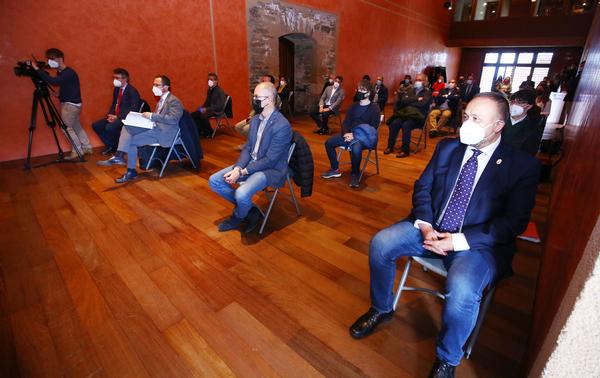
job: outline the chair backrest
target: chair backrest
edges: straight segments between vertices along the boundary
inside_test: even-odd
[[[296,144],[295,142],[292,142],[289,148],[287,160],[288,166],[290,162],[294,152]]]
[[[139,111],[140,113],[145,112],[150,112],[151,110],[150,106],[146,100],[140,99],[140,104]]]
[[[224,103],[223,107],[220,112],[220,114],[224,114],[228,104],[231,99],[231,98],[228,94],[226,97],[226,101]]]

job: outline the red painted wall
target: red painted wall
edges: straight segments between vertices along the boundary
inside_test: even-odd
[[[242,0],[213,0],[213,9],[217,67],[214,67],[209,0],[154,2],[146,4],[129,0],[116,2],[57,0],[38,2],[30,0],[4,0],[0,14],[0,70],[3,74],[0,90],[4,95],[0,101],[0,162],[21,158],[26,156],[27,134],[33,86],[28,78],[16,78],[11,70],[17,60],[29,58],[32,52],[41,60],[47,47],[57,47],[65,52],[66,63],[74,68],[80,76],[83,100],[82,123],[96,146],[100,144],[91,128],[91,123],[104,115],[111,101],[112,87],[112,68],[122,66],[130,72],[132,83],[146,100],[152,98],[150,87],[154,75],[163,73],[171,77],[174,94],[180,98],[187,109],[194,109],[203,101],[206,91],[206,73],[217,69],[223,87],[233,98],[235,118],[240,118],[249,111],[246,15],[246,2]],[[450,15],[437,0],[360,1],[297,0],[292,2],[336,13],[339,17],[337,56],[337,71],[347,79],[345,83],[356,83],[364,73],[385,75],[387,84],[396,84],[405,73],[413,74],[433,61],[444,61],[450,75],[456,74],[461,49],[444,47]],[[33,149],[33,156],[55,153],[55,149],[50,132],[39,118]]]

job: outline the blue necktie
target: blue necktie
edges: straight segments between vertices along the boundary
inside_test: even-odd
[[[478,166],[477,156],[483,152],[472,148],[473,154],[462,167],[460,174],[441,222],[439,228],[441,232],[446,232],[455,233],[459,231],[462,225],[473,187]]]

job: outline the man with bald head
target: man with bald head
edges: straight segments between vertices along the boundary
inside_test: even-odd
[[[371,306],[350,328],[351,337],[358,338],[368,337],[382,321],[393,317],[393,289],[397,259],[404,256],[413,256],[441,259],[448,272],[446,282],[441,331],[437,339],[436,358],[430,377],[453,377],[455,368],[462,359],[464,346],[475,325],[483,290],[497,280],[512,274],[511,264],[515,249],[515,238],[526,229],[535,200],[540,165],[534,158],[504,143],[501,134],[510,117],[508,101],[501,94],[489,92],[476,95],[466,107],[459,139],[446,139],[440,142],[424,172],[414,185],[413,208],[409,217],[377,233],[371,241],[369,254]]]
[[[257,192],[269,186],[278,187],[282,185],[288,171],[287,156],[292,139],[292,131],[289,123],[276,107],[277,91],[274,85],[269,82],[262,82],[255,87],[252,105],[255,114],[250,121],[250,129],[247,140],[236,163],[213,174],[208,181],[212,190],[235,206],[230,217],[219,224],[218,229],[223,232],[239,228],[245,222],[244,232],[248,233],[254,230],[258,224],[262,215],[259,209],[253,205],[252,198]]]

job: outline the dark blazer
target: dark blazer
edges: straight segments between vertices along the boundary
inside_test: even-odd
[[[282,89],[280,93],[279,90],[280,87],[276,88],[278,89],[278,95],[280,99],[281,102],[283,103],[288,101],[288,97],[290,92],[290,88],[289,84],[284,86]]]
[[[503,128],[502,135],[503,141],[507,144],[527,153],[532,156],[536,156],[539,149],[546,122],[546,116],[536,116],[528,114],[524,119],[517,123],[512,125],[508,124]]]
[[[216,85],[216,86],[208,88],[207,92],[207,96],[205,101],[202,107],[206,109],[206,116],[210,116],[221,113],[225,104],[226,98],[226,94],[220,86]]]
[[[437,97],[434,97],[435,105],[438,109],[447,99],[448,101],[449,110],[450,110],[454,113],[456,112],[460,98],[460,90],[456,87],[451,89],[446,87],[447,88],[442,89]],[[444,97],[444,95],[448,95],[448,97]]]
[[[474,82],[470,85],[469,86],[466,82],[464,85],[461,89],[460,91],[460,95],[462,102],[467,103],[477,94],[480,92],[480,87]]]
[[[336,91],[332,94],[334,87],[335,86],[331,85],[326,88],[321,97],[319,102],[319,106],[328,107],[336,114],[339,114],[341,105],[345,97],[345,93],[343,89],[340,85]],[[326,105],[326,101],[332,96],[330,107]]]
[[[267,178],[267,185],[273,187],[281,187],[284,182],[288,169],[287,158],[292,139],[292,131],[289,121],[276,109],[271,115],[263,132],[258,152],[257,160],[252,160],[251,155],[257,140],[258,129],[261,121],[259,115],[255,115],[250,121],[250,128],[246,144],[242,150],[236,165],[247,170],[249,175],[259,171],[264,172]]]
[[[412,90],[407,92],[403,97],[398,100],[396,106],[397,110],[409,106],[418,109],[424,116],[427,115],[428,110],[432,100],[431,92],[429,88],[422,88],[419,90],[413,87]],[[417,100],[422,97],[421,101]]]
[[[314,163],[312,153],[309,145],[303,136],[299,132],[295,131],[293,133],[293,141],[296,145],[295,149],[290,161],[289,165],[294,182],[301,188],[301,197],[307,197],[312,195],[312,191],[314,175]]]
[[[141,103],[140,97],[138,91],[131,84],[127,84],[123,92],[120,105],[119,114],[116,114],[119,119],[125,119],[127,115],[130,111],[139,112]],[[115,86],[113,93],[113,97],[111,105],[107,114],[115,114],[116,108],[119,92],[122,88],[116,88]]]
[[[159,142],[162,147],[170,147],[171,144],[179,128],[179,122],[183,114],[183,106],[179,99],[170,92],[163,105],[159,114],[152,114],[151,121],[155,122],[156,126],[159,131]]]
[[[471,250],[485,254],[487,258],[494,258],[500,276],[512,273],[511,262],[516,249],[514,239],[526,229],[535,200],[540,168],[536,159],[501,142],[491,157],[474,190],[466,211],[462,229]],[[433,155],[425,170],[415,183],[413,197],[413,207],[410,218],[412,221],[419,219],[430,223],[435,226],[451,194],[460,171],[462,160],[467,146],[456,139],[446,139],[439,142]]]
[[[382,83],[380,87],[379,85],[379,90],[377,91],[377,86],[374,87],[377,92],[378,100],[377,101],[378,104],[380,109],[383,109],[388,100],[388,88],[383,84]]]

